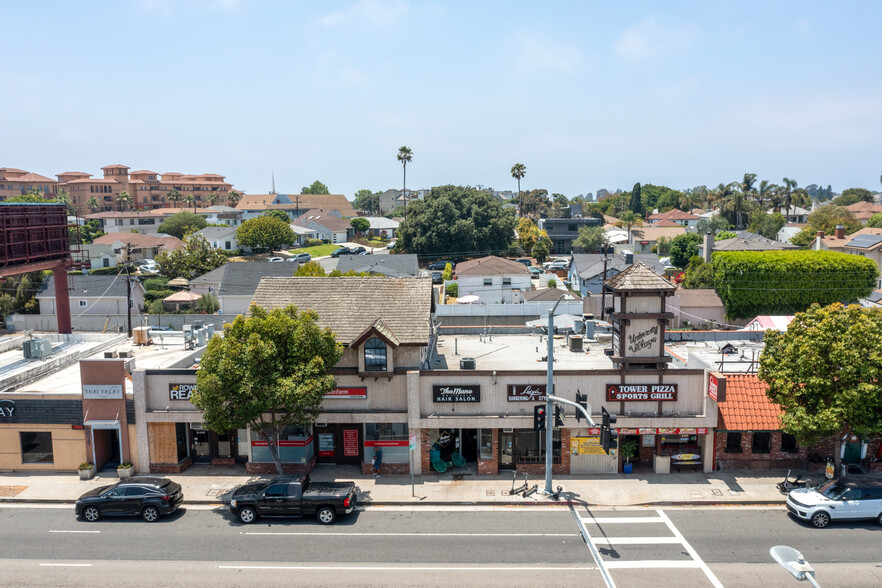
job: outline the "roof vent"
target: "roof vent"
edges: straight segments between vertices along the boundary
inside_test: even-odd
[[[476,370],[476,362],[475,358],[471,357],[465,357],[460,360],[460,370]]]

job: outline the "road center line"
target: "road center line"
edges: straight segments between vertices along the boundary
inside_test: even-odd
[[[49,530],[49,533],[82,533],[97,534],[101,532],[100,530]]]
[[[397,536],[408,537],[578,537],[579,533],[550,533],[546,534],[536,533],[388,533],[356,532],[240,532],[244,535],[267,536],[324,536],[347,537],[393,537]]]
[[[92,564],[88,563],[40,563],[39,566],[48,567],[92,567]]]
[[[437,566],[311,566],[278,566],[268,565],[264,566],[254,565],[218,565],[217,569],[225,569],[242,570],[246,569],[263,570],[334,571],[458,571],[551,571],[556,572],[572,570],[577,571],[590,571],[599,569],[594,566],[531,566],[527,567],[519,566],[497,566],[493,567],[483,566],[478,567],[464,566],[449,566],[445,565]]]

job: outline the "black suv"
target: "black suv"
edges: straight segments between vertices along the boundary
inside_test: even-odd
[[[104,516],[140,516],[148,522],[154,522],[162,515],[172,514],[183,501],[183,493],[180,485],[168,479],[149,476],[136,476],[121,481],[115,484],[94,489],[84,494],[76,501],[75,512],[89,522],[93,522]]]
[[[351,254],[354,252],[348,247],[342,246],[334,251],[330,254],[332,258],[336,258],[344,254]]]
[[[456,263],[448,260],[439,260],[429,264],[427,267],[428,270],[442,270],[446,269],[446,265],[450,264],[452,268],[456,268]]]

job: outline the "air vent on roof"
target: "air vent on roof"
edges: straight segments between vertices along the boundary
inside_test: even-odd
[[[104,358],[117,358],[118,356],[118,351],[114,350],[115,351],[105,351],[104,354]]]
[[[465,370],[476,370],[476,362],[475,358],[471,357],[465,357],[460,360],[460,369]]]

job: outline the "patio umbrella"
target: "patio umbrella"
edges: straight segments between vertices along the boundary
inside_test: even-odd
[[[476,302],[479,300],[479,296],[475,295],[468,295],[457,299],[457,302],[466,304]]]

